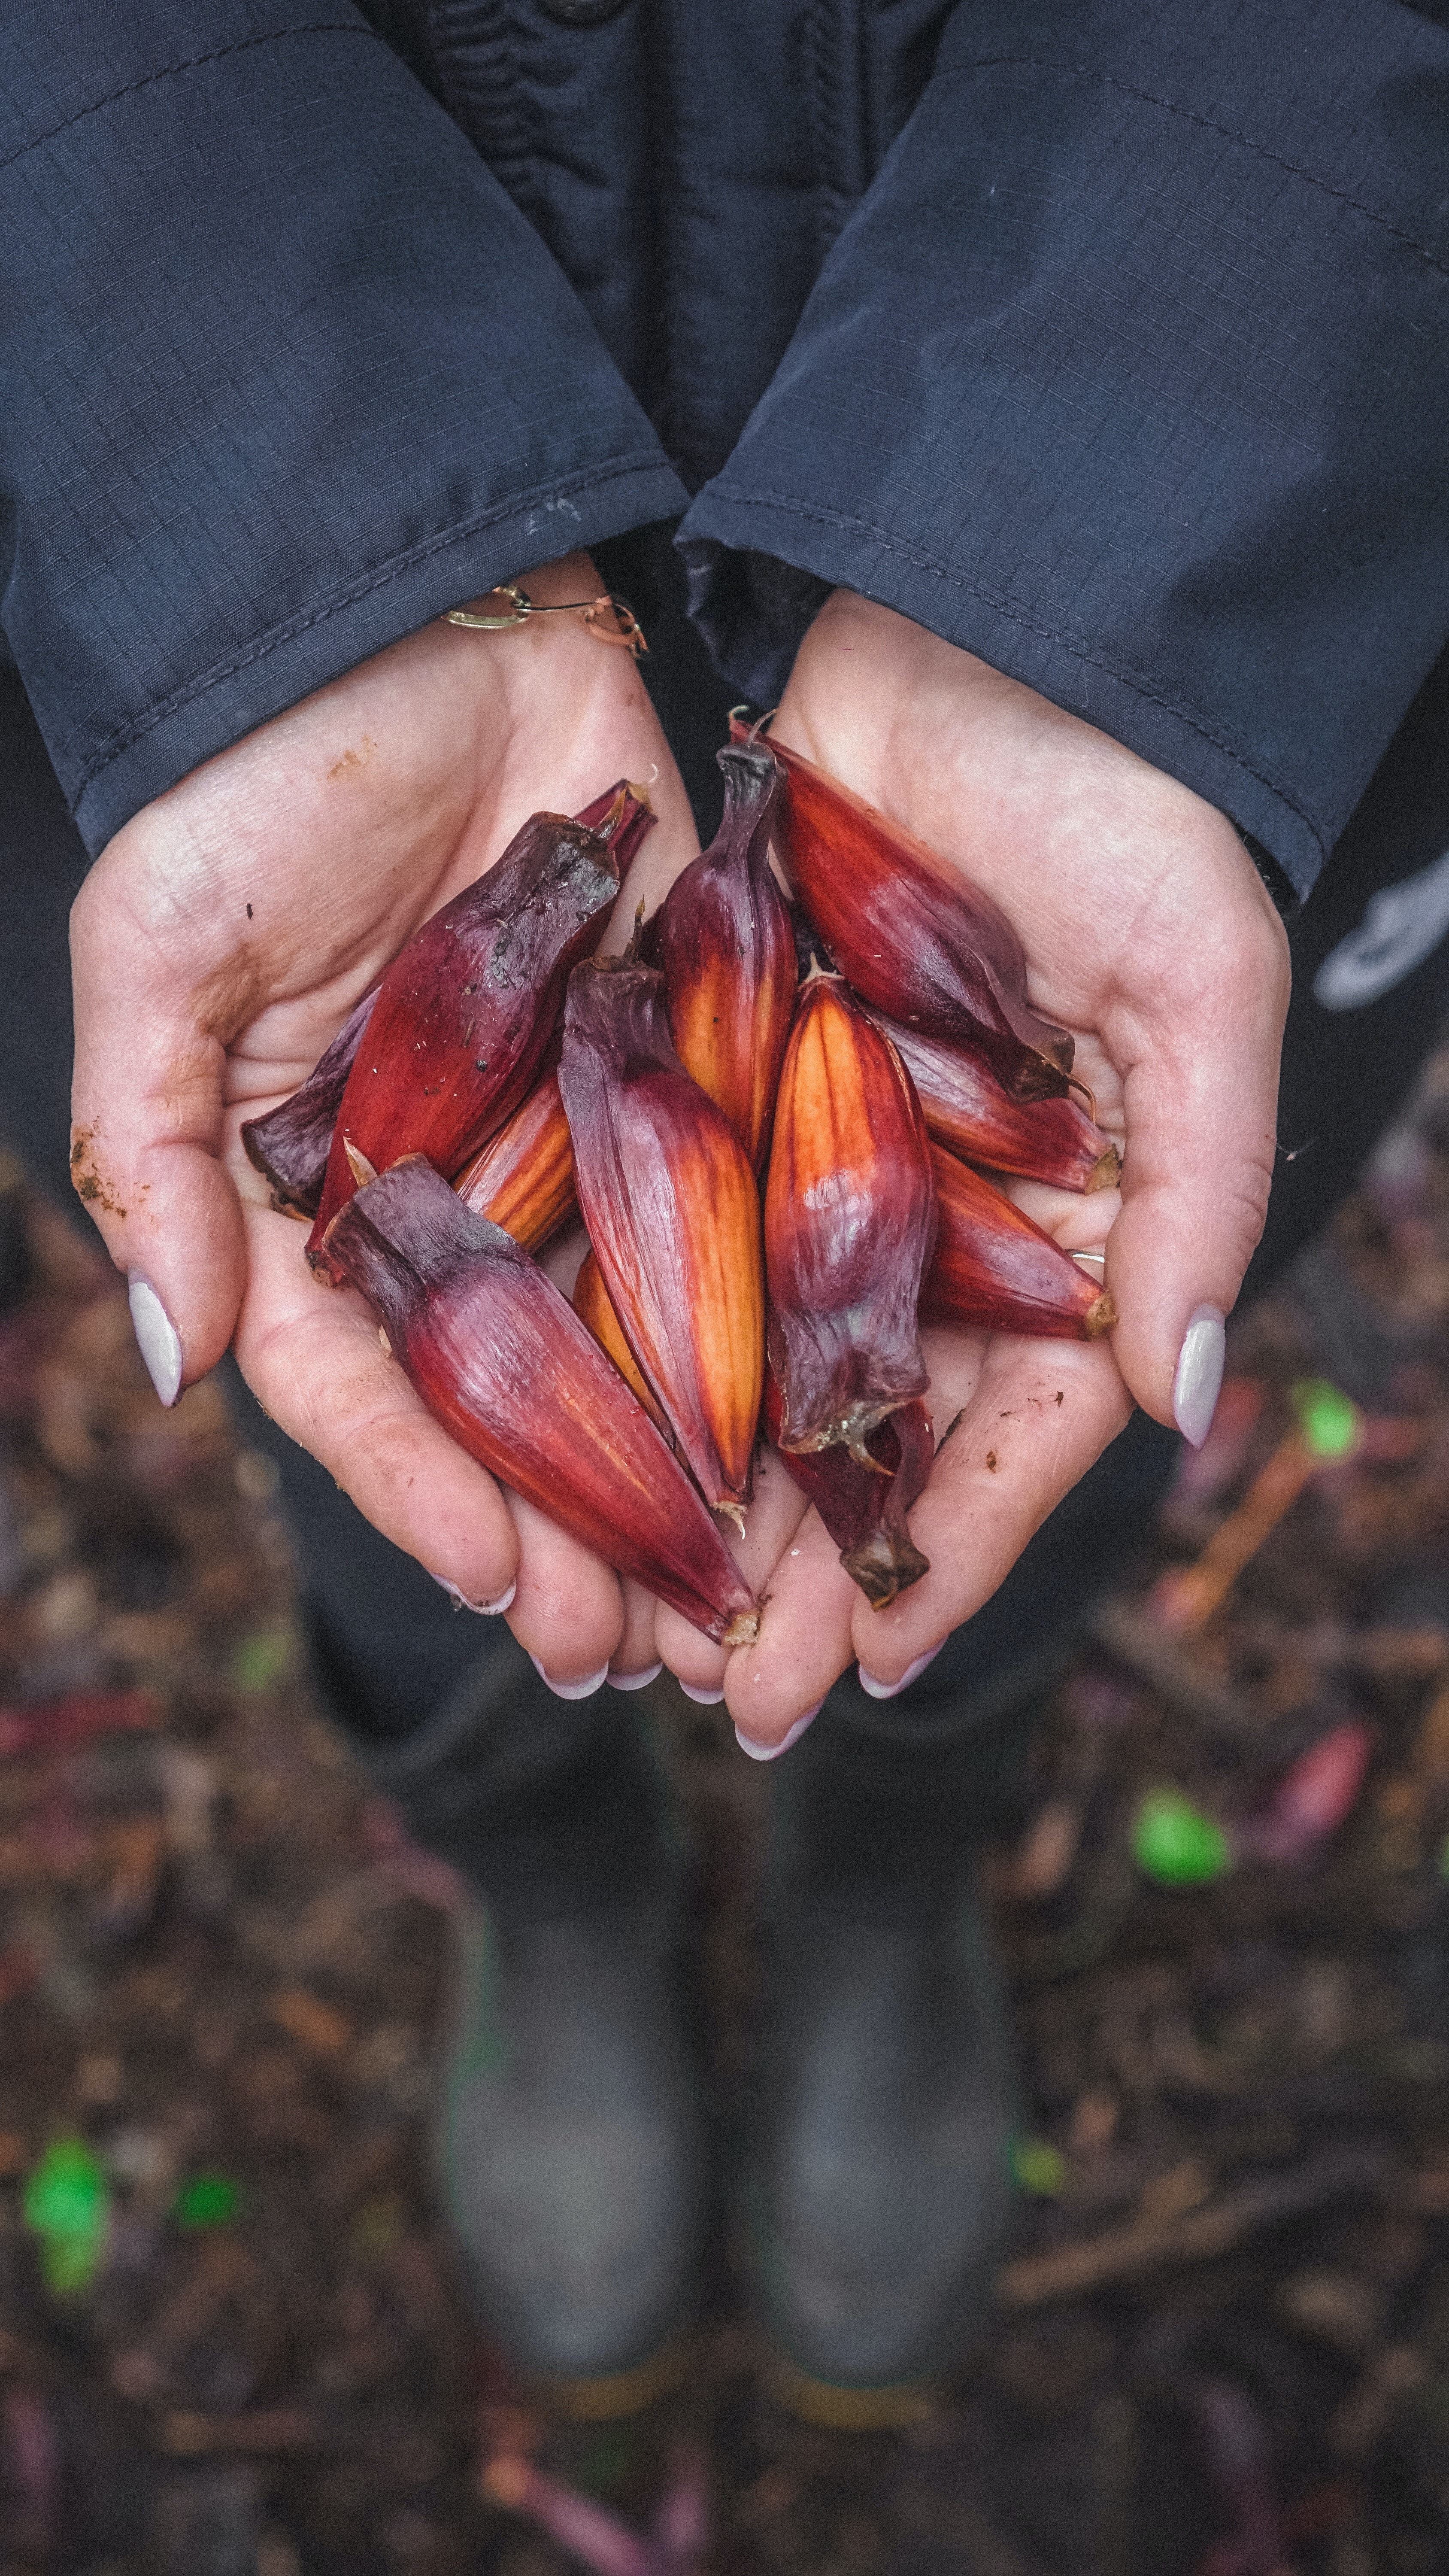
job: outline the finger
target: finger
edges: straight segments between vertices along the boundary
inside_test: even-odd
[[[727,1703],[746,1747],[765,1745],[777,1750],[815,1712],[826,1691],[853,1660],[852,1625],[862,1595],[841,1564],[839,1549],[812,1508],[798,1523],[764,1586],[761,1628],[754,1647],[735,1651],[727,1677]],[[926,1335],[923,1345],[932,1374],[925,1400],[938,1445],[975,1392],[987,1344],[980,1334],[939,1331]]]
[[[325,1466],[373,1525],[476,1608],[505,1608],[518,1572],[519,1548],[513,1519],[495,1481],[435,1423],[380,1340],[376,1318],[357,1292],[324,1290],[305,1266],[303,1226],[263,1209],[247,1208],[250,1273],[235,1340],[236,1356],[250,1387],[278,1425]]]
[[[727,1521],[720,1524],[725,1541],[751,1588],[758,1595],[769,1590],[782,1554],[805,1515],[806,1503],[773,1449],[762,1442],[755,1458],[753,1498],[745,1512],[746,1530],[742,1538]],[[712,1702],[724,1698],[729,1652],[717,1646],[676,1611],[660,1603],[655,1620],[656,1650],[689,1695]]]
[[[656,1611],[655,1626],[656,1652],[666,1667],[675,1675],[686,1695],[709,1705],[724,1698],[724,1678],[729,1655],[667,1604],[661,1603]]]
[[[1065,1250],[1101,1249],[1120,1212],[1121,1198],[1117,1188],[1085,1194],[1070,1192],[1032,1181],[1012,1179],[1003,1193]]]
[[[895,1685],[992,1597],[1035,1532],[1130,1418],[1132,1402],[1105,1344],[995,1336],[988,1342],[979,1378],[934,1463],[926,1490],[908,1517],[912,1538],[930,1561],[929,1572],[885,1610],[875,1612],[858,1593],[852,1615],[852,1645],[864,1674],[887,1687]]]
[[[1223,1366],[1223,1328],[1262,1230],[1273,1171],[1279,1058],[1290,988],[1285,935],[1249,862],[1224,824],[1231,848],[1198,865],[1195,928],[1134,959],[1131,994],[1116,993],[1103,1017],[1103,1034],[1123,1077],[1127,1128],[1120,1210],[1108,1242],[1105,1278],[1121,1318],[1112,1338],[1123,1379],[1144,1409],[1200,1445],[1209,1425]]]
[[[172,994],[158,966],[158,950],[117,891],[117,876],[102,857],[71,914],[76,1046],[72,1099],[72,1180],[118,1268],[129,1276],[139,1344],[163,1403],[217,1362],[231,1339],[247,1271],[242,1216],[233,1185],[220,1161],[224,1046],[190,996]]]
[[[840,1551],[812,1508],[804,1514],[770,1576],[759,1635],[754,1646],[736,1650],[729,1660],[724,1689],[729,1715],[746,1746],[779,1750],[793,1728],[816,1711],[833,1683],[852,1661],[852,1617],[859,1591],[840,1563]]]
[[[609,1678],[613,1688],[638,1689],[658,1676],[663,1667],[656,1646],[656,1617],[658,1605],[653,1595],[640,1583],[631,1578],[624,1578],[621,1585],[624,1611],[623,1629],[611,1659]]]
[[[565,1699],[587,1696],[603,1685],[624,1629],[623,1603],[617,1574],[524,1498],[505,1488],[505,1498],[517,1531],[519,1546],[517,1585],[508,1625],[552,1690]]]
[[[742,1737],[778,1748],[809,1715],[853,1659],[884,1697],[902,1685],[997,1589],[1031,1535],[1130,1416],[1131,1402],[1106,1347],[934,1332],[925,1338],[933,1376],[929,1402],[938,1435],[946,1434],[925,1492],[910,1514],[911,1536],[930,1560],[930,1571],[888,1608],[876,1612],[840,1566],[836,1550],[813,1511],[801,1525],[772,1576],[759,1641],[732,1656],[727,1679],[728,1709]]]

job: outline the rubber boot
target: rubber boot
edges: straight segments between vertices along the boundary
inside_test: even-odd
[[[992,2278],[1009,2239],[1013,2210],[1011,2145],[1020,2125],[1020,2102],[1004,1987],[974,1881],[973,1850],[983,1816],[989,1753],[978,1739],[962,1744],[957,1714],[910,1720],[867,1699],[853,1681],[837,1685],[815,1725],[775,1773],[765,2032],[742,2200],[746,2257],[777,2395],[810,2421],[863,2430],[898,2424],[930,2408],[940,2381],[963,2361],[988,2324]]]
[[[461,1922],[451,2032],[434,2143],[436,2178],[480,2321],[517,2367],[577,2414],[633,2412],[683,2369],[710,2219],[704,2105],[685,2015],[681,1956],[684,1874],[659,1772],[631,1700],[607,1687],[578,1704],[558,1700],[506,1634],[421,1730],[386,1741],[352,1738],[375,1785],[399,1807],[414,1838],[449,1860],[478,1892],[478,1906]]]

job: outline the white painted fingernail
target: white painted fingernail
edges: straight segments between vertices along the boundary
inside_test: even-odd
[[[895,1682],[884,1682],[869,1674],[862,1665],[857,1668],[860,1687],[871,1697],[878,1700],[888,1700],[902,1692],[932,1663],[946,1641],[942,1640],[942,1644],[915,1659]]]
[[[824,1704],[823,1698],[795,1721],[780,1742],[774,1745],[765,1745],[750,1739],[735,1728],[736,1736],[741,1750],[755,1762],[768,1762],[777,1759],[789,1750],[801,1737],[818,1715]]]
[[[156,1291],[142,1273],[128,1272],[128,1303],[138,1347],[160,1401],[168,1408],[174,1405],[181,1390],[183,1355],[179,1336]]]
[[[716,1705],[723,1701],[725,1694],[724,1687],[704,1688],[694,1686],[681,1682],[679,1687],[690,1700],[703,1705]]]
[[[625,1673],[611,1670],[609,1676],[611,1686],[617,1690],[634,1691],[642,1689],[656,1679],[663,1669],[662,1661],[657,1661],[647,1667],[635,1672]]]
[[[1225,1319],[1223,1311],[1205,1303],[1192,1312],[1183,1341],[1173,1384],[1173,1411],[1179,1429],[1192,1446],[1200,1448],[1208,1435],[1220,1390],[1225,1365]]]
[[[504,1594],[490,1602],[477,1602],[467,1596],[448,1579],[432,1574],[431,1579],[448,1594],[455,1610],[464,1609],[479,1615],[498,1615],[510,1608],[516,1593],[516,1582],[510,1584]]]
[[[609,1677],[607,1664],[592,1675],[578,1680],[560,1680],[550,1675],[536,1656],[529,1656],[536,1670],[548,1689],[561,1699],[570,1701],[582,1699],[595,1693]]]

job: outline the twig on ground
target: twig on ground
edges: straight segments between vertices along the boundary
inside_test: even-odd
[[[1339,2199],[1377,2195],[1390,2177],[1386,2158],[1374,2150],[1330,2149],[1288,2172],[1256,2179],[1177,2219],[1138,2221],[1007,2263],[997,2277],[997,2298],[1004,2307],[1018,2309],[1079,2295],[1106,2284],[1158,2270],[1215,2259],[1257,2230]]]
[[[480,2472],[480,2489],[485,2499],[532,2521],[594,2576],[700,2576],[709,2534],[704,2462],[694,2448],[678,2453],[671,2478],[655,2514],[651,2535],[642,2535],[609,2508],[567,2486],[519,2454],[494,2454]]]

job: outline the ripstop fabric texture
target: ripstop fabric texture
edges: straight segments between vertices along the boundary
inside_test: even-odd
[[[886,602],[1098,724],[1226,810],[1306,893],[1449,631],[1449,38],[1441,10],[1362,0],[635,0],[582,25],[531,0],[210,0],[14,0],[0,63],[0,198],[8,255],[0,285],[0,615],[89,850],[199,761],[451,604],[546,558],[678,516],[698,624],[729,681],[762,704],[777,696],[804,625],[834,583]]]

